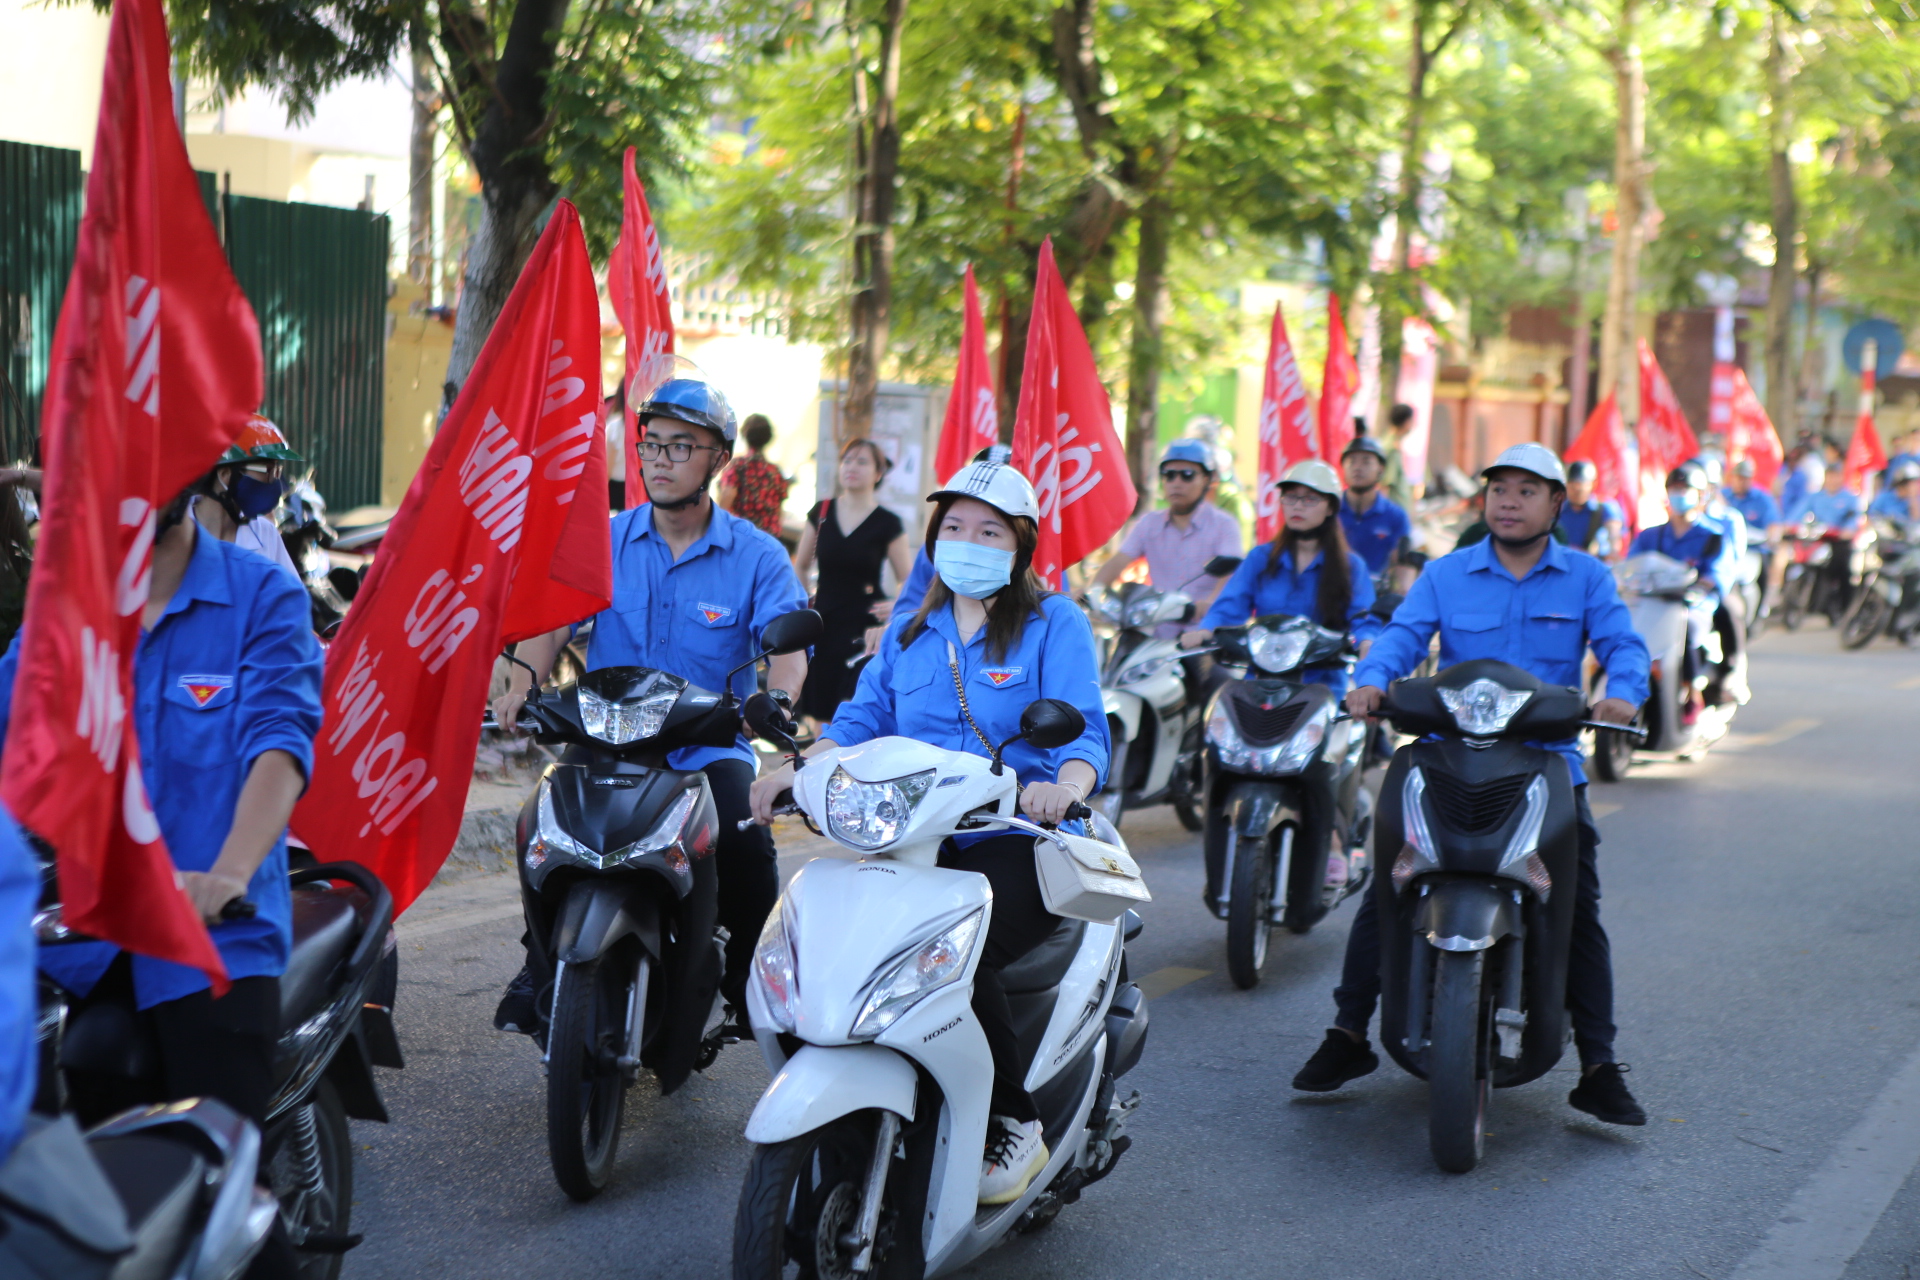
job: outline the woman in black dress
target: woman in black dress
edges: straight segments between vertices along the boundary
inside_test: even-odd
[[[830,719],[840,703],[852,695],[858,676],[847,664],[869,649],[868,633],[886,625],[894,603],[880,594],[882,565],[891,562],[897,583],[904,582],[912,570],[913,550],[899,517],[878,502],[877,491],[891,464],[874,441],[860,437],[845,445],[839,461],[839,495],[816,504],[809,512],[793,564],[804,585],[810,567],[819,566],[813,604],[823,617],[824,629],[801,694],[799,711],[823,724]]]

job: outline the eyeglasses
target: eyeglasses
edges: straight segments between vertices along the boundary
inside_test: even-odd
[[[671,461],[679,463],[688,461],[695,450],[723,452],[714,446],[698,445],[686,441],[660,442],[649,440],[643,440],[637,443],[637,450],[642,460],[650,461],[658,459],[664,453]]]
[[[1328,501],[1324,496],[1314,491],[1283,493],[1280,500],[1283,505],[1295,507],[1304,507]]]
[[[1184,482],[1190,482],[1198,478],[1201,472],[1192,468],[1170,468],[1161,470],[1160,475],[1163,482],[1176,480]]]

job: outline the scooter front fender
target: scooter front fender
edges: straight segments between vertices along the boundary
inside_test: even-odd
[[[745,1130],[746,1139],[757,1144],[770,1144],[793,1139],[851,1113],[876,1108],[891,1111],[909,1121],[913,1118],[918,1077],[912,1064],[898,1052],[873,1045],[830,1047],[804,1045],[781,1068],[758,1101]]]
[[[1144,702],[1138,695],[1104,687],[1101,691],[1104,710],[1108,716],[1118,721],[1124,733],[1125,740],[1131,742],[1138,736]]]
[[[1448,951],[1477,951],[1491,949],[1502,937],[1521,933],[1519,906],[1514,902],[1514,890],[1492,883],[1470,880],[1447,880],[1434,883],[1421,899],[1415,917],[1415,927],[1432,947]]]
[[[555,929],[553,951],[556,958],[570,965],[592,962],[625,937],[634,936],[656,961],[662,960],[662,929],[658,905],[642,885],[631,879],[620,881],[594,879],[580,881],[570,887]]]

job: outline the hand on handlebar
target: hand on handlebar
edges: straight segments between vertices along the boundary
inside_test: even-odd
[[[1384,691],[1372,685],[1360,685],[1349,691],[1344,702],[1349,713],[1356,719],[1365,718],[1369,719],[1376,718],[1384,697]]]
[[[176,873],[176,882],[207,925],[220,924],[224,918],[243,918],[252,912],[238,912],[223,917],[224,912],[238,900],[243,900],[248,888],[247,883],[225,873],[181,871]]]
[[[1077,784],[1036,782],[1023,787],[1020,798],[1020,808],[1030,819],[1043,824],[1056,825],[1072,816],[1069,811],[1078,807],[1083,809],[1084,794]]]
[[[1211,629],[1193,629],[1182,633],[1179,638],[1178,644],[1181,649],[1190,650],[1207,643],[1214,636]]]
[[[756,780],[751,787],[749,796],[752,821],[761,825],[770,825],[781,798],[789,793],[794,781],[794,767],[790,762]]]
[[[511,735],[517,735],[519,731],[518,724],[519,717],[526,700],[526,694],[510,691],[494,699],[491,705],[494,714],[495,726]]]
[[[1619,725],[1629,725],[1637,713],[1637,708],[1624,700],[1612,697],[1603,699],[1592,707],[1591,715],[1593,719]]]

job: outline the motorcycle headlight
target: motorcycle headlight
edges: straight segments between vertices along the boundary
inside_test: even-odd
[[[1292,670],[1299,665],[1309,643],[1309,636],[1305,631],[1274,632],[1262,627],[1255,627],[1248,633],[1247,643],[1249,654],[1254,664],[1269,673],[1277,674]]]
[[[1104,591],[1091,600],[1091,608],[1096,615],[1109,622],[1119,625],[1122,621],[1124,614],[1124,605],[1119,595],[1112,591]]]
[[[528,869],[538,869],[548,858],[556,855],[598,865],[599,856],[579,842],[558,823],[553,803],[551,779],[543,777],[538,784],[536,808],[536,831],[524,855]]]
[[[1159,593],[1145,593],[1135,598],[1127,608],[1125,625],[1135,628],[1144,628],[1155,624],[1160,620],[1163,598]]]
[[[1404,844],[1391,869],[1391,877],[1396,892],[1403,891],[1414,876],[1438,869],[1437,850],[1427,821],[1423,800],[1426,785],[1423,771],[1417,766],[1409,770],[1403,785],[1402,810]]]
[[[784,896],[768,917],[756,946],[753,970],[770,1017],[779,1030],[791,1033],[795,1026],[793,1003],[797,997],[797,967],[793,933],[788,920]]]
[[[699,788],[688,788],[681,793],[640,840],[606,855],[601,860],[602,867],[610,867],[655,854],[662,854],[669,868],[682,878],[690,878],[691,870],[684,832],[701,794]]]
[[[870,783],[858,781],[843,768],[836,768],[826,787],[827,815],[830,834],[855,848],[870,850],[881,848],[897,840],[915,808],[933,784],[937,770],[928,770],[892,780]]]
[[[1214,705],[1207,724],[1207,740],[1216,750],[1222,767],[1235,772],[1265,775],[1285,775],[1299,773],[1309,765],[1325,740],[1332,715],[1332,705],[1327,704],[1297,727],[1283,741],[1262,747],[1249,746],[1240,735],[1226,707],[1226,700],[1222,699]]]
[[[1463,732],[1475,736],[1494,736],[1504,731],[1513,717],[1532,696],[1532,692],[1511,690],[1490,679],[1483,678],[1472,682],[1460,691],[1442,687],[1438,691],[1442,701]]]
[[[1223,699],[1216,700],[1209,714],[1206,729],[1206,740],[1215,750],[1223,767],[1234,771],[1244,771],[1250,766],[1253,753],[1242,740]]]
[[[1175,659],[1164,655],[1137,663],[1120,671],[1115,681],[1119,685],[1127,685],[1155,674]]]
[[[582,687],[577,693],[582,726],[589,735],[611,745],[623,745],[657,735],[681,692],[676,688],[661,690],[636,699],[608,700]]]
[[[1280,774],[1295,773],[1304,769],[1325,740],[1332,714],[1331,704],[1323,704],[1322,709],[1300,726],[1283,742],[1268,750],[1271,757],[1270,766],[1262,771]]]
[[[870,1039],[884,1032],[899,1016],[920,999],[957,978],[965,969],[980,932],[984,912],[977,910],[876,974],[870,985],[871,992],[851,1030],[852,1039]]]

